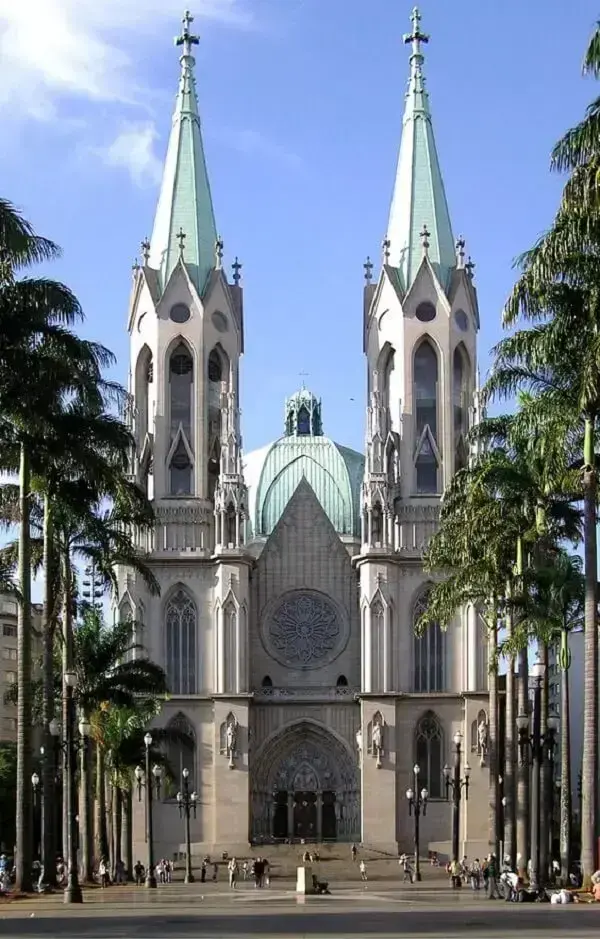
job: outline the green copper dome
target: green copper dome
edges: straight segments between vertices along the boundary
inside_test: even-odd
[[[360,494],[364,470],[364,458],[362,454],[339,445],[324,435],[322,429],[321,402],[306,389],[302,389],[286,401],[286,435],[265,447],[248,454],[245,460],[244,473],[249,492],[249,518],[252,537],[266,537],[273,531],[298,485],[303,478],[309,483],[338,534],[352,537],[360,535]]]

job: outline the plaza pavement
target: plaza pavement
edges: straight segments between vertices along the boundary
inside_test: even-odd
[[[546,904],[524,905],[485,900],[485,895],[425,885],[337,884],[331,896],[298,898],[288,881],[260,891],[243,883],[237,891],[230,891],[225,884],[166,885],[150,892],[144,888],[119,887],[85,890],[83,905],[64,906],[61,894],[11,901],[0,901],[0,936],[4,939],[33,939],[37,937],[76,939],[144,939],[149,936],[164,939],[241,939],[260,936],[266,939],[299,939],[305,937],[361,939],[397,937],[436,939],[467,935],[472,938],[543,939],[581,939],[599,934],[600,905],[579,904],[563,907]]]

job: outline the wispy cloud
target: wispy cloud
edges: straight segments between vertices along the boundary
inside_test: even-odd
[[[136,78],[133,53],[140,40],[140,35],[172,30],[182,14],[182,0],[120,0],[0,0],[0,108],[17,115],[38,119],[54,118],[61,99],[72,98],[97,102],[135,103],[140,90]],[[194,0],[197,18],[208,18],[231,27],[248,28],[254,23],[248,0]]]
[[[227,144],[240,152],[253,157],[275,162],[297,171],[301,170],[304,166],[302,158],[296,153],[258,131],[250,129],[244,129],[236,131],[227,131],[219,135]]]
[[[162,170],[162,164],[155,150],[155,144],[158,138],[158,131],[152,122],[139,123],[129,124],[121,130],[110,144],[105,147],[93,148],[93,153],[103,161],[107,166],[126,171],[137,186],[156,185],[160,181]]]

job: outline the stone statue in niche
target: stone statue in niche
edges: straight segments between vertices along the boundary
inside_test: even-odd
[[[383,721],[379,713],[374,716],[372,727],[372,752],[377,761],[377,768],[381,768],[381,757],[383,753]]]
[[[483,765],[488,752],[488,727],[487,720],[483,719],[479,722],[477,734],[478,734],[478,746],[477,744],[478,753],[480,757],[481,765]]]
[[[356,744],[358,753],[359,761],[362,757],[363,744],[362,737],[362,730],[363,729],[359,728],[356,733]]]
[[[234,715],[229,714],[226,723],[226,741],[225,752],[229,762],[229,766],[232,770],[235,765],[235,758],[237,754],[238,730],[238,723]]]

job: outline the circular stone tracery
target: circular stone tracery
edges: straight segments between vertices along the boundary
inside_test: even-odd
[[[308,669],[322,667],[335,659],[342,649],[345,637],[345,632],[340,614],[332,601],[324,595],[313,592],[299,591],[284,596],[272,609],[263,622],[263,638],[268,652],[279,662],[289,667]]]

